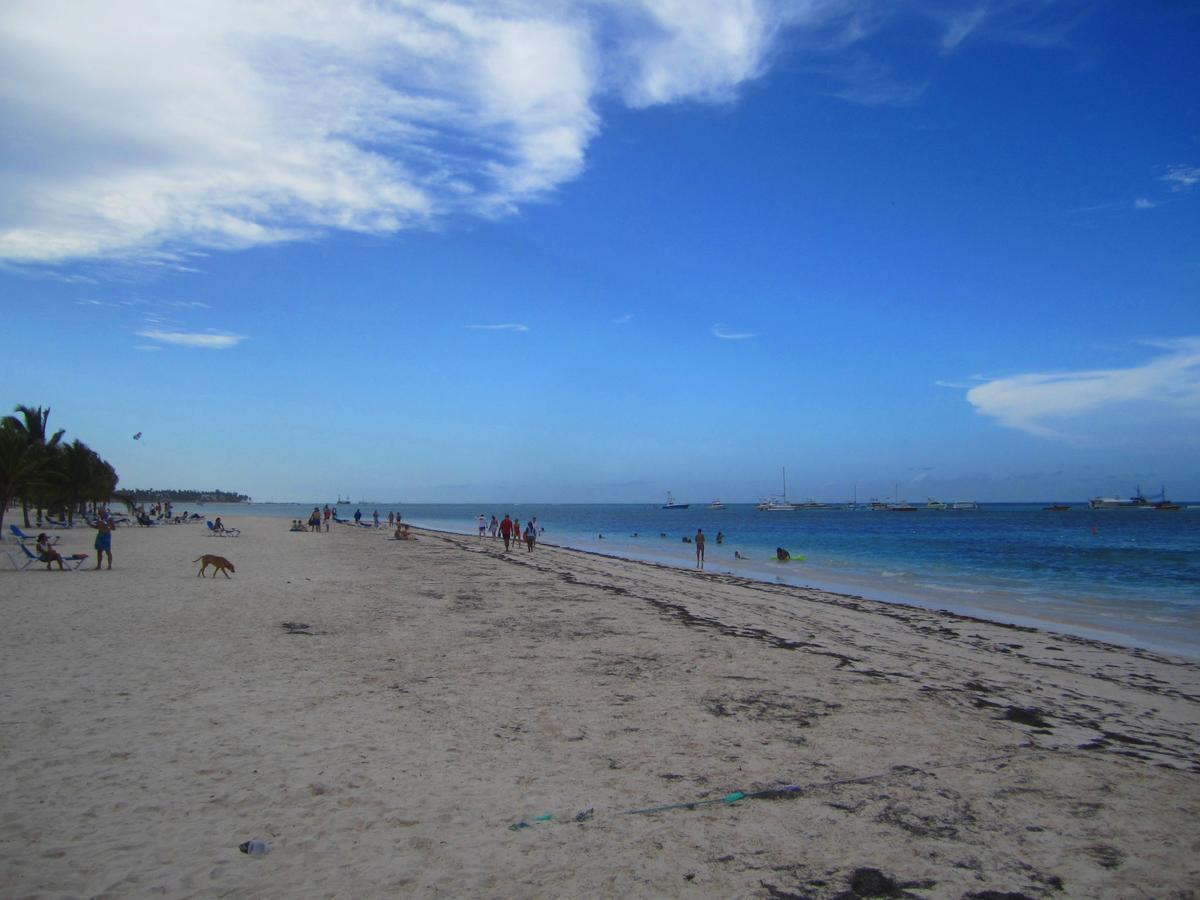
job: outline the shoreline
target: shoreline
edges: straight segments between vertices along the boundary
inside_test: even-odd
[[[1135,650],[1193,661],[1200,661],[1200,644],[1171,642],[1164,636],[1156,640],[1143,633],[1134,633],[1116,628],[1105,629],[1056,620],[1048,616],[1024,615],[960,600],[955,606],[937,605],[932,596],[926,604],[917,599],[870,584],[856,584],[851,580],[800,583],[801,575],[776,576],[769,580],[763,575],[738,571],[724,561],[712,564],[724,569],[699,570],[705,574],[720,575],[761,584],[779,584],[838,597],[925,612],[930,612],[1022,630],[1042,631],[1048,634],[1087,641],[1121,650]],[[549,546],[568,551],[684,572],[697,572],[684,557],[674,563],[672,555],[647,553],[640,556],[624,555],[620,552],[606,552],[595,547],[560,544],[539,540],[538,546]],[[420,526],[424,531],[458,537],[477,538],[475,533]]]
[[[1200,800],[1200,664],[964,617],[540,545],[534,553],[504,553],[472,536],[418,529],[416,542],[394,541],[375,529],[340,528],[318,535],[288,532],[286,520],[245,518],[240,538],[210,537],[200,525],[117,531],[113,572],[0,572],[0,596],[8,625],[0,637],[0,773],[0,893],[74,895],[380,896],[797,896],[832,900],[866,877],[905,887],[913,896],[957,899],[988,890],[1041,897],[1185,896],[1200,879],[1193,813]],[[203,552],[223,554],[237,564],[232,578],[198,579],[193,561]],[[251,860],[236,845],[256,837],[271,844],[269,855]]]

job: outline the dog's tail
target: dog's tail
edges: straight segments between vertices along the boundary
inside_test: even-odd
[[[198,562],[205,558],[204,557],[202,554],[202,556],[192,561],[194,562]]]

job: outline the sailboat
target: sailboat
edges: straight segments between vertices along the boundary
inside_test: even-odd
[[[795,511],[804,507],[800,504],[791,503],[787,500],[786,487],[786,468],[783,468],[783,491],[782,498],[778,498],[774,497],[760,501],[756,508],[760,511]]]

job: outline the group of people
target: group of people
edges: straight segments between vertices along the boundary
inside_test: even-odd
[[[489,523],[482,512],[478,517],[478,530],[480,541],[490,534],[492,539],[499,538],[503,540],[505,551],[508,551],[513,543],[524,542],[528,552],[532,552],[543,529],[538,526],[536,516],[531,518],[526,524],[523,532],[520,521],[506,513],[501,521],[494,514]]]
[[[112,570],[112,535],[115,525],[107,510],[101,509],[92,527],[98,531],[93,545],[96,552],[96,565],[94,571],[100,571],[103,560],[107,558],[107,569]],[[44,532],[38,534],[36,540],[36,554],[39,560],[45,563],[49,572],[53,563],[57,562],[59,569],[65,570],[64,557],[53,547],[53,540]]]

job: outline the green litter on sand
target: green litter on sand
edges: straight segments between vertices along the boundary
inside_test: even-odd
[[[731,804],[743,799],[747,796],[744,792],[738,791],[734,791],[722,798],[722,801],[727,804]]]

